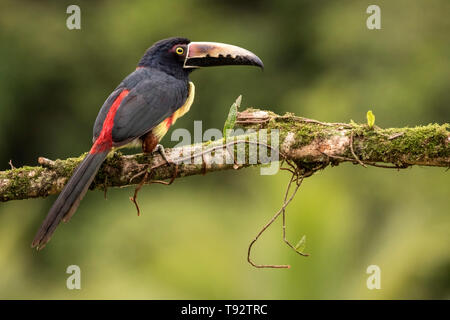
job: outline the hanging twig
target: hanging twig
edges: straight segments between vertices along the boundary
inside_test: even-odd
[[[261,229],[256,236],[250,243],[248,249],[247,256],[247,260],[253,267],[260,268],[290,268],[290,265],[276,264],[258,264],[253,261],[251,257],[251,251],[253,246],[260,237],[272,224],[282,213],[283,241],[291,248],[297,253],[303,256],[309,256],[309,254],[302,252],[298,250],[287,240],[286,235],[286,208],[295,196],[304,179],[305,175],[300,173],[300,168],[294,164],[285,159],[287,164],[292,167],[291,169],[283,168],[292,173],[292,174],[286,189],[283,204],[279,210],[275,214]],[[296,184],[294,190],[289,197],[291,186],[294,181]]]
[[[143,178],[136,188],[135,189],[133,197],[128,198],[133,202],[135,206],[137,211],[137,215],[140,216],[140,210],[139,206],[137,202],[137,197],[140,190],[142,188],[146,181],[150,171],[146,170]]]

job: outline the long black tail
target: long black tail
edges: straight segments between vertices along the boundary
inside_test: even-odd
[[[35,247],[39,250],[43,248],[50,239],[57,226],[58,226],[62,219],[66,223],[75,212],[81,200],[84,196],[101,165],[108,153],[108,151],[94,154],[89,153],[76,169],[53,205],[37,233],[32,243],[32,247]]]

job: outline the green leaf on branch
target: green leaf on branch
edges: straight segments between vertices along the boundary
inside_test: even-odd
[[[367,123],[369,127],[369,128],[373,128],[373,127],[375,123],[375,116],[370,109],[367,113],[366,118],[367,116]]]
[[[303,253],[306,247],[306,235],[303,235],[303,236],[300,240],[295,247],[295,250],[298,252]]]
[[[223,132],[223,137],[226,138],[229,134],[230,130],[234,128],[236,122],[238,109],[240,106],[242,98],[241,94],[232,105],[230,108],[229,113],[224,125]]]

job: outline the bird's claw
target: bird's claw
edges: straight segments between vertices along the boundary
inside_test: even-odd
[[[174,162],[168,159],[167,154],[166,156],[165,150],[162,144],[157,144],[155,150],[156,151],[160,153],[162,158],[163,158],[168,165],[174,164]]]

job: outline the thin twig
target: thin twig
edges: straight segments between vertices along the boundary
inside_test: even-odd
[[[316,120],[303,117],[294,116],[290,115],[286,115],[288,116],[281,116],[277,118],[288,119],[290,119],[291,118],[297,121],[307,123],[312,123],[330,127],[331,126],[341,126],[347,128],[352,128],[352,126],[346,123],[341,123],[337,122],[333,123],[329,123],[323,122]]]
[[[388,140],[393,140],[404,135],[404,132],[399,132],[401,133],[396,133],[388,137]]]
[[[282,152],[267,144],[260,142],[255,141],[239,140],[235,140],[218,146],[212,147],[197,153],[184,157],[176,159],[170,159],[171,161],[172,162],[176,164],[180,164],[188,160],[192,160],[200,156],[202,156],[220,149],[228,148],[229,146],[236,145],[241,143],[250,144],[254,144],[259,146],[263,146],[267,148],[269,148],[274,151],[280,155],[284,158],[286,158],[286,157]],[[155,169],[160,167],[166,164],[167,163],[158,163],[158,164],[151,167],[150,170]],[[143,173],[138,173],[140,174],[135,175],[132,179],[137,176],[141,175]]]
[[[283,240],[284,242],[297,253],[303,256],[310,256],[308,255],[310,254],[299,251],[287,240],[286,235],[286,207],[284,207],[282,211],[282,220]],[[284,201],[286,202],[287,197],[290,186],[294,180],[295,177],[296,183],[296,187],[294,190],[293,195],[295,195],[297,191],[303,182],[304,176],[300,176],[300,181],[298,175],[297,177],[293,175],[289,184],[286,192]]]
[[[130,201],[132,201],[135,205],[137,211],[137,215],[140,216],[140,210],[137,200],[138,193],[144,184],[147,179],[149,172],[147,169],[143,178],[139,184],[135,189],[133,197],[130,197]]]
[[[140,190],[143,186],[147,180],[148,177],[151,172],[153,172],[153,167],[149,169],[147,164],[145,170],[133,176],[130,180],[131,181],[132,180],[136,177],[141,175],[145,173],[145,174],[142,180],[139,184],[135,189],[133,197],[130,197],[130,200],[135,204],[137,211],[138,216],[140,216],[140,210],[139,206],[137,202],[137,196]],[[152,184],[154,183],[166,185],[171,185],[174,181],[178,174],[178,164],[174,163],[175,165],[174,173],[172,176],[171,180],[168,182],[161,180],[150,180],[148,184]],[[169,165],[173,163],[174,162],[168,161],[163,155],[163,157],[165,161],[162,165]]]
[[[311,174],[308,173],[300,174],[300,168],[294,164],[286,158],[284,158],[283,162],[285,161],[293,169],[282,168],[292,173],[292,175],[287,186],[282,207],[280,209],[263,227],[256,236],[250,243],[248,249],[247,257],[247,261],[254,267],[259,268],[290,268],[290,265],[261,264],[255,263],[251,258],[251,250],[253,246],[259,238],[270,226],[279,216],[282,212],[282,217],[283,239],[285,243],[297,253],[303,256],[309,256],[309,254],[302,252],[298,250],[287,240],[286,235],[286,208],[293,199],[302,183],[304,178],[311,175],[314,171],[314,170],[318,170],[321,166],[316,167],[312,170]],[[289,198],[289,193],[291,186],[294,181],[296,182],[296,186],[293,192]]]
[[[359,158],[355,153],[353,147],[353,131],[351,131],[350,140],[349,145],[350,143],[350,149],[352,154],[358,163],[364,167],[367,168],[367,167]]]
[[[145,168],[139,172],[131,177],[129,180],[130,185],[134,179],[142,175],[143,175],[147,172],[148,168],[148,164],[142,166]]]
[[[170,180],[170,181],[156,180],[150,180],[149,183],[150,184],[156,183],[166,185],[171,185],[177,177],[179,168],[178,164],[175,164],[174,174],[172,176]]]
[[[247,257],[247,261],[254,267],[259,268],[290,268],[290,265],[286,265],[264,264],[256,264],[251,258],[251,250],[253,246],[259,238],[264,232],[278,217],[281,213],[286,207],[293,198],[298,187],[297,187],[294,193],[288,201],[285,201],[281,209],[277,211],[277,213],[270,219],[268,223],[266,223],[258,233],[254,239],[250,242],[248,249]],[[294,174],[291,178],[287,188],[287,193],[289,190],[290,186],[292,182],[292,177],[294,177]]]
[[[8,162],[10,166],[11,169],[16,169],[16,167],[12,164],[12,160],[8,160],[10,161]]]
[[[377,167],[391,169],[405,169],[409,167],[411,165],[406,164],[390,166],[388,165],[377,164],[377,163],[364,160],[362,162],[367,165]],[[328,153],[320,152],[324,155],[330,158],[336,159],[344,161],[348,161],[352,162],[356,164],[355,159],[341,156],[332,155],[326,154]]]

